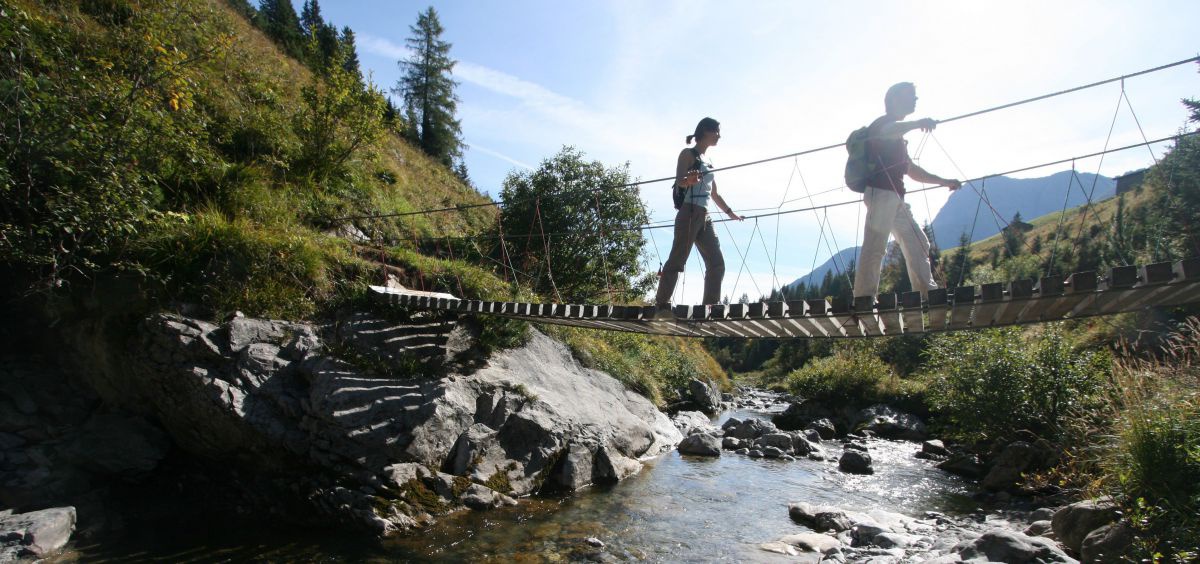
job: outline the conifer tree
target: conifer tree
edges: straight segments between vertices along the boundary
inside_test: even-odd
[[[341,49],[343,54],[342,62],[344,70],[356,75],[361,76],[361,71],[359,59],[358,60],[354,31],[348,26],[344,26],[340,38]]]
[[[406,135],[428,154],[448,167],[454,167],[462,154],[462,147],[460,122],[455,116],[458,99],[454,91],[457,84],[450,75],[456,63],[449,55],[451,44],[440,38],[444,30],[434,9],[430,7],[419,15],[416,24],[410,27],[412,36],[406,40],[412,57],[399,63],[403,73],[394,91],[403,97],[408,121]]]
[[[287,53],[297,59],[303,59],[305,43],[299,19],[290,0],[260,0],[259,13],[263,30]]]

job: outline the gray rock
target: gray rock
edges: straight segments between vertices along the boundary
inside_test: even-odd
[[[861,452],[868,452],[869,450],[867,446],[863,444],[856,442],[848,442],[843,444],[843,448],[846,450],[853,450]]]
[[[895,532],[884,532],[876,535],[872,540],[872,544],[886,549],[895,548],[907,548],[917,543],[918,537],[913,535]]]
[[[936,465],[936,467],[950,473],[969,478],[977,479],[983,476],[986,468],[977,456],[973,454],[963,454],[954,456]]]
[[[742,424],[743,420],[733,417],[731,417],[722,424],[720,428],[723,433],[727,432],[729,429],[734,428]]]
[[[921,452],[933,456],[949,456],[950,452],[946,448],[941,440],[935,439],[923,441]]]
[[[1046,563],[1077,563],[1051,541],[1038,537],[1030,537],[1022,534],[1001,529],[994,529],[984,533],[977,538],[962,542],[953,549],[964,561],[1001,562],[1015,564],[1023,564],[1031,562]]]
[[[747,446],[749,441],[744,441],[735,437],[724,437],[722,440],[722,448],[726,450],[737,450]]]
[[[884,404],[877,404],[860,411],[857,416],[859,422],[857,428],[861,431],[869,432],[884,438],[919,441],[926,439],[928,435],[924,422],[916,416],[903,412]]]
[[[463,494],[460,500],[462,504],[471,509],[478,510],[486,510],[505,505],[514,505],[516,502],[510,498],[491,489],[479,484],[472,484]]]
[[[848,530],[853,526],[853,522],[845,511],[832,506],[814,505],[802,502],[789,504],[789,517],[794,520],[811,528],[816,531],[831,531],[839,532]]]
[[[93,416],[62,449],[63,456],[72,463],[96,472],[109,475],[136,476],[152,471],[167,454],[171,446],[171,441],[163,430],[142,418],[118,413],[101,413]]]
[[[845,450],[839,460],[839,469],[845,472],[859,474],[873,474],[872,459],[868,453],[855,450]]]
[[[725,427],[725,436],[731,436],[745,440],[752,440],[767,434],[775,433],[779,430],[771,422],[758,419],[747,419],[734,426]]]
[[[688,454],[702,456],[720,456],[721,450],[721,445],[720,440],[711,435],[702,433],[690,435],[681,441],[677,448],[681,454]]]
[[[791,432],[791,451],[798,456],[802,456],[810,454],[819,448],[807,439],[804,434],[799,432]]]
[[[1021,441],[1016,441],[1004,448],[994,462],[992,467],[982,480],[980,485],[991,490],[1005,490],[1017,485],[1023,480],[1023,474],[1028,471],[1037,470],[1040,454],[1031,444]]]
[[[712,434],[717,434],[715,428],[711,423],[709,417],[702,413],[697,411],[680,411],[670,418],[672,422],[680,432],[684,436],[702,432]]]
[[[9,515],[0,519],[0,542],[7,546],[11,543],[15,553],[20,556],[27,555],[37,558],[42,558],[52,555],[62,549],[68,542],[75,529],[76,519],[76,511],[74,507],[60,507],[25,513]]]
[[[1049,521],[1057,510],[1057,508],[1043,507],[1032,512],[1029,516],[1029,522],[1045,521]]]
[[[1080,553],[1081,561],[1086,563],[1122,561],[1126,560],[1135,539],[1135,530],[1123,520],[1106,525],[1094,530],[1086,536],[1081,545]]]
[[[818,533],[798,533],[785,536],[778,540],[796,547],[802,550],[811,552],[826,553],[830,551],[841,547],[842,543],[832,536]]]
[[[688,385],[689,392],[692,400],[699,408],[702,411],[709,414],[715,414],[720,410],[721,404],[721,394],[719,389],[713,384],[709,382],[696,379],[692,379]]]
[[[1051,520],[1039,520],[1032,523],[1023,531],[1025,535],[1034,536],[1045,536],[1047,532],[1052,532]]]
[[[784,542],[778,541],[774,541],[760,544],[759,548],[764,551],[791,556],[795,556],[799,554],[793,546]]]
[[[754,441],[754,445],[765,450],[765,447],[773,447],[783,452],[791,452],[793,449],[793,437],[784,433],[770,433],[762,436]]]
[[[823,440],[830,440],[836,437],[837,430],[833,422],[828,418],[820,418],[808,423],[805,427],[805,431],[813,431],[818,434],[819,438]]]
[[[761,449],[762,453],[765,458],[781,458],[785,455],[783,451],[777,447],[769,446],[762,446]]]
[[[823,438],[818,430],[813,428],[808,428],[803,431],[803,435],[805,439],[814,444],[819,444]]]
[[[1068,505],[1056,511],[1051,520],[1053,530],[1056,538],[1066,547],[1075,553],[1080,553],[1084,539],[1093,531],[1116,520],[1117,516],[1116,506],[1110,499],[1103,498],[1095,500],[1087,500]]]
[[[764,458],[764,453],[759,449],[750,449],[746,456],[753,458]]]
[[[595,537],[588,537],[583,541],[590,546],[598,548],[603,548],[605,545],[605,543],[599,539]]]

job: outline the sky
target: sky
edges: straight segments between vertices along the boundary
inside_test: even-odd
[[[611,167],[628,163],[632,176],[645,180],[672,175],[675,159],[698,120],[708,115],[721,122],[722,140],[707,153],[718,168],[842,142],[850,132],[883,114],[883,93],[895,82],[914,82],[919,97],[915,117],[940,119],[1132,73],[1200,55],[1193,22],[1200,21],[1200,2],[1190,1],[829,2],[603,1],[465,0],[425,3],[384,0],[326,0],[320,4],[326,21],[355,30],[361,65],[382,90],[392,90],[400,75],[398,61],[408,56],[404,45],[418,14],[431,4],[437,11],[454,59],[466,164],[474,184],[494,197],[510,172],[530,170],[568,144]],[[944,177],[973,178],[1140,142],[1172,135],[1189,125],[1180,98],[1200,97],[1200,68],[1194,63],[1051,99],[941,125],[927,140],[919,131],[908,134],[911,155],[927,170]],[[716,226],[727,265],[723,293],[735,300],[745,292],[753,299],[801,276],[861,238],[861,203]],[[841,187],[845,150],[835,150],[717,173],[718,190],[736,211],[752,214],[855,200],[858,196]],[[1112,176],[1151,165],[1166,145],[1077,160],[1077,169]],[[667,182],[640,187],[653,221],[669,222],[674,216]],[[673,301],[698,304],[702,288],[702,263],[693,252]],[[919,223],[932,219],[950,194],[940,189],[907,197]],[[670,229],[651,230],[648,267],[656,271],[670,245]],[[1071,167],[1061,165],[1013,175],[1039,178]]]

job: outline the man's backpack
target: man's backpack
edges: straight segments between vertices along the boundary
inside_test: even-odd
[[[850,134],[845,144],[848,154],[844,176],[847,187],[857,193],[864,193],[870,178],[876,173],[879,166],[871,157],[868,145],[868,140],[880,120],[878,119],[870,125],[857,129]]]
[[[677,182],[673,184],[673,201],[675,209],[680,209],[683,205],[685,196],[690,187],[680,187]],[[692,168],[687,172],[703,170],[701,169],[702,162],[700,158],[700,153],[694,148],[689,148],[695,158]]]

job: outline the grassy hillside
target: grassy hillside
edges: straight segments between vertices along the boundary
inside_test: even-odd
[[[482,203],[490,201],[399,136],[400,123],[385,120],[381,90],[338,64],[315,70],[291,58],[224,0],[173,2],[165,0],[0,0],[0,90],[10,116],[0,123],[0,292],[5,300],[42,308],[53,318],[72,304],[113,302],[104,289],[115,279],[138,288],[141,309],[181,303],[199,304],[210,317],[221,318],[238,309],[253,316],[293,319],[317,318],[365,296],[366,285],[394,275],[411,287],[452,292],[467,298],[537,300],[536,296],[508,284],[490,255],[497,211],[492,207],[374,219],[349,218]],[[680,378],[705,375],[723,382],[723,373],[700,347],[650,337],[562,333],[582,361],[610,371],[657,402],[671,398]],[[524,325],[486,319],[485,342],[517,343]],[[478,240],[454,241],[455,236],[477,236]],[[121,312],[137,316],[125,303]]]

